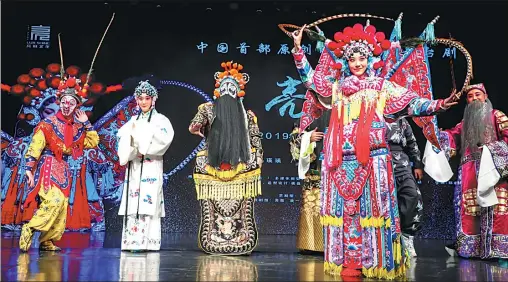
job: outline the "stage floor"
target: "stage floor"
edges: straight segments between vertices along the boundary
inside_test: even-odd
[[[179,233],[163,234],[162,247],[160,252],[139,253],[126,253],[120,251],[120,233],[66,233],[61,241],[56,244],[63,248],[61,253],[38,252],[37,233],[31,250],[27,253],[21,253],[18,246],[19,232],[3,231],[1,243],[2,281],[26,280],[37,281],[125,281],[253,281],[340,281],[340,278],[325,275],[323,271],[323,259],[321,255],[300,255],[295,248],[295,236],[260,235],[257,249],[249,256],[212,256],[202,253],[197,246],[196,234]],[[416,240],[414,244],[419,257],[413,259],[408,278],[413,281],[508,281],[508,268],[504,267],[497,261],[489,261],[469,260],[449,257],[443,247],[445,242],[438,240]]]

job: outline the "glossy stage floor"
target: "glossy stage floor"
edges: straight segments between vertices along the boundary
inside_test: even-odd
[[[18,246],[19,232],[3,231],[1,243],[2,281],[119,281],[248,281],[340,281],[340,278],[325,275],[323,271],[323,259],[321,255],[300,255],[295,248],[295,236],[260,235],[257,249],[249,256],[212,256],[202,253],[197,246],[196,234],[177,233],[163,235],[161,252],[137,253],[120,252],[120,233],[66,233],[58,245],[63,248],[61,253],[38,252],[37,233],[29,253],[21,253]],[[416,240],[415,245],[418,255],[413,261],[407,278],[414,281],[508,281],[508,269],[497,261],[466,260],[448,256],[443,247],[444,242],[440,240]]]

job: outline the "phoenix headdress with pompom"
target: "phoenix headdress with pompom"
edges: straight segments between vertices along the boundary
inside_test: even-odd
[[[249,82],[250,76],[246,73],[240,71],[243,70],[243,66],[237,63],[233,63],[233,61],[223,62],[222,61],[221,66],[225,70],[221,72],[220,71],[215,73],[214,77],[216,81],[215,86],[214,95],[214,99],[218,99],[221,95],[219,90],[222,84],[227,81],[233,82],[237,86],[238,90],[237,96],[241,98],[245,96],[245,85]]]

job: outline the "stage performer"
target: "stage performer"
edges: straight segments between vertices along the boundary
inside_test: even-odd
[[[137,104],[141,111],[138,115],[134,116],[118,130],[117,136],[119,137],[118,147],[119,165],[128,165],[121,202],[118,215],[124,215],[121,250],[132,251],[159,251],[161,244],[161,218],[165,216],[163,189],[163,156],[173,141],[174,131],[170,119],[155,110],[155,103],[158,97],[158,90],[147,81],[142,81],[135,89],[134,94]]]
[[[508,119],[502,111],[494,109],[483,83],[468,86],[465,91],[467,103],[462,121],[453,128],[441,131],[440,136],[441,148],[445,151],[448,158],[455,156],[460,151],[460,165],[458,169],[458,184],[455,188],[454,203],[456,226],[456,243],[446,247],[450,255],[457,255],[468,258],[472,257],[484,259],[497,258],[508,259],[508,208],[507,204],[508,192]],[[424,157],[425,167],[443,168],[450,169],[448,163],[431,162],[432,158],[428,155],[434,153],[426,149]]]
[[[249,80],[248,74],[242,73],[243,65],[231,62],[221,64],[224,71],[215,73],[215,86],[214,95],[215,103],[207,103],[199,105],[197,113],[190,123],[189,131],[193,134],[206,138],[205,148],[197,154],[193,177],[196,187],[197,197],[201,205],[201,221],[198,237],[199,247],[205,252],[211,254],[234,255],[250,254],[257,244],[258,235],[254,213],[254,205],[255,197],[261,194],[261,168],[263,160],[263,152],[257,118],[253,112],[244,108],[243,101],[245,93],[244,89]]]
[[[321,169],[321,165],[323,154],[323,139],[329,123],[331,111],[330,99],[322,96],[309,89],[306,96],[312,95],[312,99],[317,102],[313,104],[315,116],[314,120],[302,130],[300,130],[300,125],[305,126],[301,121],[294,125],[290,139],[290,150],[293,160],[298,162],[298,174],[300,179],[303,179],[300,211],[296,242],[296,247],[303,252],[323,252],[324,241],[323,240],[323,227],[320,220]]]
[[[20,247],[21,251],[27,251],[31,245],[34,231],[42,232],[39,238],[41,250],[52,251],[60,251],[59,247],[55,246],[54,242],[59,240],[65,231],[68,201],[71,188],[77,180],[72,177],[69,163],[83,156],[83,150],[96,147],[99,142],[98,134],[93,128],[84,111],[75,109],[82,103],[81,95],[86,95],[86,83],[83,89],[79,86],[80,81],[72,77],[61,81],[57,94],[60,105],[60,109],[57,114],[44,119],[36,127],[29,147],[25,156],[25,167],[28,185],[30,189],[25,203],[25,207],[40,200],[39,207],[29,222],[23,224],[20,240]],[[88,213],[88,206],[86,210],[73,212]]]
[[[421,98],[417,94],[381,77],[376,76],[376,70],[383,66],[379,57],[383,50],[387,50],[392,46],[382,32],[377,32],[374,26],[370,25],[365,28],[359,23],[352,27],[346,27],[343,33],[336,33],[334,37],[336,41],[326,40],[325,45],[336,57],[326,66],[333,80],[322,81],[333,85],[332,108],[330,122],[324,143],[324,158],[322,166],[322,178],[321,213],[324,226],[325,269],[327,273],[345,276],[362,276],[390,279],[405,275],[407,260],[401,246],[400,237],[401,233],[391,157],[386,140],[386,116],[392,123],[397,117],[433,115],[456,104],[454,94],[447,99],[431,100]],[[314,71],[310,66],[301,47],[301,41],[304,27],[293,33],[294,43],[293,54],[299,73],[312,82]]]
[[[421,180],[423,176],[423,165],[421,161],[421,154],[410,124],[405,118],[401,118],[393,123],[387,123],[388,128],[387,133],[388,146],[392,156],[393,168],[397,191],[397,196],[400,218],[400,222],[402,234],[402,242],[410,257],[416,257],[413,240],[415,235],[422,227],[423,205],[422,196],[419,190],[416,180]]]

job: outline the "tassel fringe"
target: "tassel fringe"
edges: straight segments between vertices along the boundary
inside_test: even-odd
[[[258,196],[262,194],[261,187],[260,169],[248,173],[240,175],[235,179],[231,181],[221,181],[209,176],[197,174],[194,174],[194,179],[196,186],[197,199],[200,200],[206,199],[217,200],[250,198]]]

